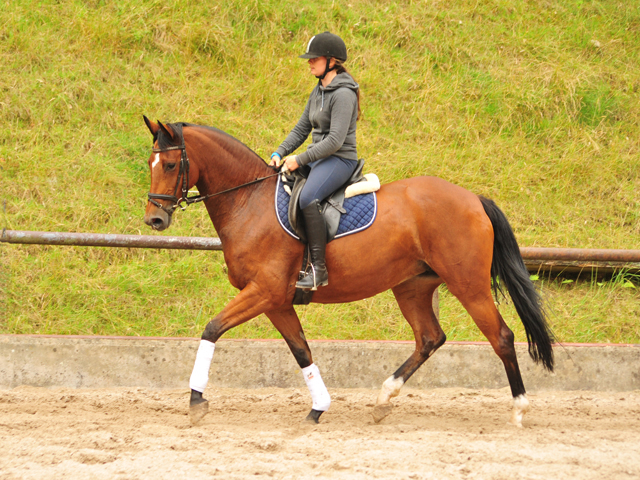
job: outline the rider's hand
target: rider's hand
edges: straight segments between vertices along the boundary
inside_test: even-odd
[[[297,169],[299,166],[296,160],[297,156],[296,155],[292,155],[292,156],[285,157],[284,162],[285,165],[287,169],[291,172]]]
[[[273,154],[272,154],[269,165],[274,167],[278,167],[280,165],[281,159],[280,155],[276,153],[275,153]]]

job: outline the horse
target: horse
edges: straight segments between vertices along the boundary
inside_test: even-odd
[[[497,309],[494,297],[507,290],[525,329],[530,357],[549,371],[553,371],[552,335],[541,298],[529,276],[507,217],[492,201],[439,178],[425,176],[399,180],[381,186],[377,194],[377,218],[367,230],[329,242],[325,253],[330,284],[315,291],[312,301],[323,304],[354,302],[391,289],[402,314],[414,332],[415,352],[383,383],[372,413],[376,423],[392,413],[392,399],[417,369],[445,343],[446,337],[433,310],[433,294],[442,283],[463,305],[504,365],[514,402],[509,422],[519,428],[529,406],[514,347],[514,336]],[[156,123],[143,118],[153,137],[153,149],[148,161],[151,179],[144,220],[155,231],[168,229],[174,210],[202,201],[221,240],[229,281],[240,292],[205,326],[190,379],[190,421],[196,425],[208,413],[208,401],[203,397],[216,342],[226,331],[264,313],[283,337],[301,370],[312,397],[312,408],[305,420],[316,424],[332,402],[313,357],[292,303],[305,245],[285,232],[276,219],[274,200],[278,172],[242,142],[217,128],[185,123]],[[196,185],[199,195],[188,197],[188,191]]]

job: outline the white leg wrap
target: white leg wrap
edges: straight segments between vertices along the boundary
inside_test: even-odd
[[[327,411],[331,403],[331,399],[327,389],[323,381],[318,368],[315,364],[311,364],[311,365],[302,369],[303,376],[311,395],[313,403],[312,409],[319,411]]]
[[[215,343],[205,340],[201,340],[197,353],[193,370],[191,375],[189,384],[191,389],[203,393],[207,385],[209,376],[209,371],[213,356],[215,347]]]
[[[399,395],[401,389],[404,383],[402,377],[395,378],[391,375],[383,384],[381,390],[376,403],[378,405],[385,404],[389,403],[390,399],[391,398]]]

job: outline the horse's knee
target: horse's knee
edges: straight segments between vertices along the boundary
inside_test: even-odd
[[[214,343],[221,337],[224,332],[223,327],[216,319],[212,319],[206,326],[201,338],[208,341]]]
[[[300,368],[305,368],[313,363],[309,350],[301,346],[289,344],[290,349]]]
[[[418,349],[418,353],[424,358],[428,358],[441,346],[446,342],[446,334],[441,330],[438,335],[435,339],[430,337],[428,338],[422,337],[422,346]]]

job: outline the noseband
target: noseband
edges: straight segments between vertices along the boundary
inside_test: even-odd
[[[186,151],[186,147],[181,124],[171,124],[171,126],[180,138],[181,144],[177,146],[172,146],[164,148],[153,148],[152,153],[161,153],[176,150],[181,150],[181,156],[176,184],[173,195],[152,193],[148,192],[148,201],[171,216],[178,207],[184,211],[189,204],[200,202],[212,197],[236,190],[243,187],[260,182],[268,178],[278,175],[279,172],[263,177],[258,178],[254,180],[238,186],[216,193],[206,195],[188,196],[189,180],[189,160]],[[166,207],[156,200],[167,200],[172,202],[171,207]],[[182,179],[181,194],[181,198],[176,197],[181,184]],[[181,206],[183,202],[186,206]]]

